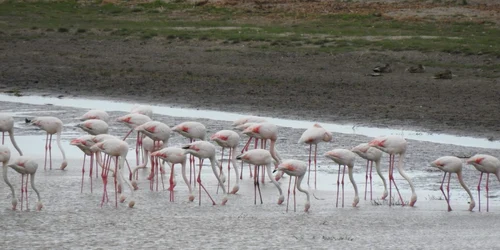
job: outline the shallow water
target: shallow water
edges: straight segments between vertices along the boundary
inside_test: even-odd
[[[365,177],[365,162],[358,158],[354,171],[354,177],[358,186],[360,201],[357,208],[350,207],[354,194],[352,185],[345,176],[345,208],[335,208],[338,166],[323,157],[324,152],[336,148],[350,148],[379,134],[363,135],[357,127],[356,133],[339,131],[329,127],[334,133],[334,142],[318,145],[318,190],[311,189],[311,210],[307,214],[303,212],[305,194],[297,192],[297,212],[285,212],[285,205],[277,206],[278,192],[275,186],[268,181],[261,186],[264,204],[254,205],[254,185],[248,174],[248,166],[244,166],[244,175],[238,195],[230,195],[227,206],[211,206],[206,195],[202,193],[202,204],[198,207],[198,195],[193,203],[187,201],[188,190],[182,179],[177,174],[176,202],[168,202],[169,191],[150,191],[146,178],[148,171],[139,171],[139,190],[134,193],[135,209],[127,209],[125,204],[118,204],[118,209],[114,208],[114,190],[108,186],[110,202],[99,208],[103,188],[101,180],[94,177],[92,194],[87,175],[84,182],[84,191],[80,194],[82,154],[78,148],[69,145],[70,140],[85,133],[74,127],[76,118],[91,108],[107,108],[112,117],[118,117],[131,108],[132,104],[93,101],[81,102],[54,98],[24,97],[20,99],[0,95],[1,110],[15,115],[16,139],[25,154],[36,158],[39,163],[36,184],[41,193],[44,206],[42,212],[10,211],[10,191],[4,183],[0,182],[0,216],[3,222],[0,226],[7,249],[31,248],[71,249],[112,249],[158,247],[199,249],[222,248],[302,248],[311,247],[321,249],[337,248],[410,249],[442,249],[463,248],[464,244],[490,249],[497,247],[500,242],[491,232],[500,216],[499,183],[495,178],[490,179],[490,213],[478,212],[478,204],[472,213],[468,212],[468,197],[453,176],[451,183],[451,204],[454,211],[448,213],[439,188],[442,177],[442,172],[431,171],[427,163],[442,155],[469,156],[476,153],[498,154],[497,146],[476,138],[479,144],[475,147],[454,145],[467,140],[442,139],[441,143],[410,139],[405,169],[413,181],[419,198],[416,207],[389,206],[378,199],[382,193],[382,182],[374,171],[373,202],[364,200]],[[69,163],[66,171],[56,170],[61,162],[61,155],[54,141],[52,151],[54,170],[43,171],[45,136],[43,132],[25,124],[24,117],[51,115],[59,117],[65,124],[62,141]],[[176,109],[155,106],[155,119],[172,126],[187,120],[196,120],[205,123],[209,135],[221,129],[230,128],[230,122],[241,115],[234,114]],[[304,129],[313,123],[305,121],[274,120],[270,121],[288,125],[281,128],[277,148],[283,158],[307,160],[309,147],[296,143]],[[216,182],[209,164],[205,163],[202,176],[204,184],[219,204],[223,194],[215,194]],[[464,179],[471,189],[477,202],[478,172],[469,166],[464,166]],[[409,200],[411,194],[408,184],[396,172],[395,177],[404,199]],[[110,134],[123,135],[128,129],[112,120]],[[20,175],[9,169],[9,177],[19,195]],[[188,141],[175,134],[168,143],[173,146],[180,146]],[[134,137],[128,140],[131,147],[128,157],[130,164],[135,162]],[[33,210],[37,197],[30,187],[30,206]],[[387,178],[387,156],[382,161],[383,174]],[[288,181],[286,177],[280,182],[285,196]],[[131,199],[130,189],[123,192]],[[481,200],[485,209],[485,198],[483,194]],[[165,175],[165,186],[169,180]],[[13,150],[13,158],[18,156]]]

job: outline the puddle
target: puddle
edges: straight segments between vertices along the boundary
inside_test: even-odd
[[[324,128],[332,132],[346,134],[353,134],[374,137],[384,135],[401,135],[408,139],[444,144],[449,144],[470,147],[500,149],[500,141],[490,141],[486,139],[466,136],[457,136],[449,134],[440,134],[401,129],[379,128],[360,126],[332,124],[330,123],[320,123]],[[107,111],[119,111],[128,112],[135,104],[125,102],[72,98],[65,98],[61,99],[52,97],[30,96],[15,97],[3,94],[0,94],[0,101],[7,102],[41,105],[51,104],[58,106],[79,108],[92,109],[103,109]],[[197,118],[201,118],[224,121],[233,121],[246,115],[234,113],[205,110],[199,110],[180,108],[172,108],[167,106],[157,105],[150,105],[153,109],[154,113],[176,117]],[[286,127],[304,129],[311,127],[315,122],[311,121],[284,119],[265,117],[269,121],[279,126]]]

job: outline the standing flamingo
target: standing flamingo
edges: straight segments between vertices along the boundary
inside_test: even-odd
[[[174,181],[173,177],[174,175],[174,170],[175,164],[181,164],[181,170],[182,176],[188,188],[189,192],[189,201],[193,201],[194,197],[192,188],[187,178],[186,173],[186,155],[184,150],[180,148],[169,147],[153,152],[152,156],[158,157],[170,163],[171,165],[170,184],[172,188],[170,191],[170,201],[174,201],[174,189],[173,191]]]
[[[153,111],[151,107],[150,106],[140,105],[136,105],[131,109],[130,113],[133,113],[145,115],[152,119],[153,117]]]
[[[144,159],[143,163],[137,166],[133,169],[132,168],[132,173],[131,177],[136,176],[138,170],[146,168],[148,163],[148,159],[151,158],[151,167],[152,169],[148,178],[151,182],[150,183],[150,189],[152,190],[153,185],[152,181],[153,181],[152,177],[154,173],[153,167],[154,169],[155,165],[155,161],[151,155],[152,152],[159,150],[164,147],[163,146],[163,142],[155,143],[151,138],[147,137],[143,139],[143,146],[142,150],[143,150]],[[131,178],[133,179],[131,183],[135,190],[137,190],[138,189],[137,178]]]
[[[4,145],[4,142],[5,132],[8,132],[11,142],[18,152],[21,157],[23,155],[15,140],[14,135],[14,121],[13,117],[7,114],[0,113],[0,130],[2,133],[2,145]]]
[[[299,144],[304,143],[309,144],[309,151],[308,172],[308,176],[307,183],[309,186],[309,180],[311,169],[312,147],[313,143],[315,147],[314,152],[314,187],[316,190],[317,167],[317,144],[321,142],[329,142],[333,139],[333,135],[316,122],[312,127],[308,129],[303,133],[298,142]]]
[[[124,178],[121,171],[123,167],[128,151],[129,147],[127,143],[119,139],[108,139],[101,142],[95,144],[90,148],[92,152],[97,152],[101,151],[110,156],[115,158],[114,182],[115,192],[115,207],[117,207],[118,199],[117,194],[121,191],[122,183],[125,182],[129,186],[131,190],[132,198],[128,205],[131,209],[135,205],[135,201],[133,199],[134,189],[128,180]],[[108,160],[104,167],[105,168],[102,172],[102,176],[104,188],[103,196],[101,204],[101,208],[107,197],[107,178],[109,173],[110,165],[110,160]],[[120,198],[120,202],[125,201],[125,196],[122,194]],[[119,182],[118,189],[117,186],[117,182]]]
[[[127,133],[123,139],[124,140],[133,132],[136,127],[141,125],[147,122],[151,121],[151,118],[145,115],[137,113],[131,113],[133,114],[129,114],[119,117],[117,121],[125,124],[130,128],[131,128],[129,132]],[[136,147],[136,165],[139,165],[140,159],[139,151],[140,153],[142,146],[142,137],[139,132],[137,132]]]
[[[83,187],[85,168],[85,163],[87,156],[90,156],[90,170],[89,172],[90,182],[91,194],[93,191],[93,183],[92,178],[93,166],[95,162],[94,157],[95,154],[89,148],[95,144],[92,140],[94,136],[90,135],[84,135],[71,141],[70,144],[76,146],[81,150],[82,150],[84,154],[84,158],[82,168],[81,194],[83,191]],[[97,164],[96,165],[96,171],[98,171]]]
[[[370,200],[372,200],[372,173],[373,161],[376,165],[376,170],[378,174],[382,180],[384,186],[384,190],[381,199],[384,200],[388,195],[386,181],[382,174],[380,165],[381,157],[383,153],[382,151],[374,147],[370,147],[367,143],[362,143],[351,149],[351,151],[355,153],[367,161],[365,179],[365,201],[367,195],[368,177],[370,182]],[[369,167],[369,172],[368,170]]]
[[[441,184],[440,189],[443,194],[448,205],[448,211],[452,211],[450,204],[450,187],[449,189],[451,174],[456,173],[459,182],[468,194],[471,200],[469,208],[469,211],[472,211],[475,206],[475,202],[471,193],[471,192],[464,182],[462,178],[462,168],[463,164],[461,159],[453,156],[445,156],[439,158],[432,162],[431,161],[431,166],[439,169],[443,171],[444,173],[443,179]],[[444,193],[443,187],[445,179],[448,173],[447,194]]]
[[[403,178],[407,180],[411,189],[412,193],[411,199],[409,205],[413,207],[417,200],[417,196],[412,182],[410,178],[406,174],[403,169],[403,162],[406,152],[407,146],[407,142],[404,138],[400,136],[390,135],[376,138],[369,142],[369,146],[375,147],[386,153],[390,155],[389,166],[389,200],[390,198],[389,205],[390,207],[392,204],[392,184],[394,184],[400,198],[402,204],[404,207],[404,202],[395,182],[393,175],[395,156],[397,154],[399,154],[399,158],[397,167],[399,172]]]
[[[277,188],[279,192],[278,204],[283,204],[284,198],[281,187],[280,187],[278,182],[273,178],[271,167],[272,169],[273,159],[272,155],[269,150],[261,149],[252,149],[236,157],[236,159],[251,164],[255,165],[254,182],[254,204],[256,204],[256,198],[257,190],[258,188],[260,199],[262,205],[262,197],[258,180],[258,170],[259,166],[265,166],[267,170],[268,176],[272,182]]]
[[[12,209],[15,210],[17,205],[17,200],[15,194],[14,189],[8,179],[7,172],[9,166],[17,172],[21,174],[22,183],[21,184],[21,211],[23,208],[23,196],[25,196],[26,202],[26,207],[28,210],[28,191],[27,193],[28,181],[29,181],[28,176],[26,178],[26,183],[24,183],[24,175],[29,175],[31,183],[32,188],[37,195],[38,201],[37,200],[36,210],[40,211],[43,207],[39,191],[35,188],[35,176],[38,165],[35,161],[25,156],[20,157],[11,164],[7,164],[10,159],[10,150],[4,146],[0,146],[0,159],[3,163],[3,176],[4,180],[11,190],[12,196]]]
[[[357,186],[353,177],[353,171],[354,163],[356,155],[352,151],[345,149],[335,149],[325,153],[325,157],[330,159],[339,164],[338,176],[337,181],[337,196],[336,207],[338,207],[339,184],[342,184],[342,207],[344,207],[344,182],[345,168],[347,165],[348,169],[349,178],[353,186],[355,193],[354,201],[351,206],[356,207],[359,202],[359,199]],[[340,169],[343,164],[342,178],[340,183]]]
[[[97,119],[89,119],[77,124],[76,127],[80,128],[91,135],[107,134],[108,132],[108,125],[105,121]]]
[[[67,165],[66,155],[61,145],[61,136],[63,125],[62,121],[55,117],[44,116],[46,117],[37,117],[31,120],[31,124],[36,126],[43,130],[47,133],[46,139],[45,152],[45,159],[44,170],[46,170],[47,160],[47,150],[49,153],[50,169],[52,169],[52,159],[51,155],[52,141],[52,134],[56,134],[57,138],[56,139],[57,144],[62,154],[63,158],[60,169],[64,170]]]
[[[244,134],[258,138],[262,140],[270,140],[270,146],[269,151],[272,157],[275,161],[275,169],[281,163],[281,159],[278,153],[275,148],[276,140],[277,140],[278,130],[277,126],[271,123],[266,122],[260,123],[250,126],[243,131]],[[275,177],[276,180],[279,180],[283,174],[282,170],[278,172]]]
[[[229,147],[228,166],[228,191],[230,187],[230,164],[232,164],[235,172],[236,185],[232,189],[231,194],[235,194],[239,189],[239,173],[238,168],[236,164],[236,149],[239,144],[240,136],[236,132],[229,130],[221,130],[211,136],[211,140],[215,141],[218,145],[222,147],[221,164],[224,157],[224,149]]]
[[[308,167],[307,163],[302,161],[296,160],[285,160],[278,166],[278,170],[280,170],[289,175],[290,177],[295,176],[293,195],[294,197],[294,213],[296,210],[296,198],[295,200],[296,193],[295,188],[302,192],[306,194],[306,202],[304,212],[308,212],[310,205],[310,196],[307,190],[301,188],[301,183],[305,176],[306,171]],[[288,203],[290,195],[291,177],[289,183],[287,201],[287,213],[288,211]]]
[[[213,205],[216,205],[215,201],[212,198],[204,186],[201,181],[202,159],[208,158],[210,160],[212,168],[214,174],[217,179],[219,185],[222,189],[225,196],[222,201],[222,205],[225,205],[228,199],[227,200],[226,190],[224,186],[223,180],[224,176],[222,170],[221,173],[217,173],[217,166],[219,166],[219,163],[216,158],[216,149],[214,145],[209,142],[205,141],[197,141],[181,147],[186,150],[185,153],[193,155],[199,158],[199,171],[197,179],[199,186],[199,205],[201,205],[201,191],[202,187],[212,201]]]
[[[205,140],[206,134],[206,127],[202,123],[189,121],[188,122],[184,122],[177,125],[172,128],[172,131],[176,132],[189,139],[191,143],[197,140]],[[195,178],[196,178],[195,163],[194,157],[192,154],[189,158],[189,170],[190,174],[189,181],[193,180],[194,187],[196,187],[196,183]]]
[[[480,187],[482,179],[483,173],[486,173],[486,192],[487,208],[487,212],[489,212],[489,175],[494,174],[500,182],[500,160],[497,158],[490,155],[482,154],[477,154],[466,160],[467,164],[473,165],[477,170],[481,172],[480,175],[478,186],[477,185],[478,195],[479,211],[481,211],[480,191]]]
[[[102,110],[98,110],[94,109],[95,110],[90,110],[80,117],[77,118],[78,120],[83,121],[93,119],[98,119],[107,122],[109,121],[109,116],[107,112]]]
[[[258,138],[254,138],[253,136],[249,135],[249,137],[247,141],[243,147],[241,151],[241,153],[243,153],[249,150],[249,147],[251,143],[252,139],[254,139],[254,145],[255,145],[254,149],[257,149],[258,147]],[[243,131],[249,127],[258,123],[259,122],[249,122],[233,127],[234,130],[243,132]],[[243,161],[241,165],[240,179],[242,179],[243,173]],[[249,163],[248,168],[249,166],[249,172],[250,178],[254,177],[252,175],[251,166]]]

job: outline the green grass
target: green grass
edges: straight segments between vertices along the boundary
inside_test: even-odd
[[[268,17],[269,13],[247,13],[243,10],[206,5],[196,7],[183,1],[171,2],[156,1],[133,6],[102,4],[79,5],[76,1],[38,2],[31,3],[10,1],[0,4],[0,30],[9,35],[23,33],[23,37],[31,36],[39,36],[33,30],[57,31],[61,34],[85,36],[103,36],[110,39],[119,39],[124,36],[131,36],[140,39],[149,39],[155,37],[162,37],[166,39],[197,39],[203,41],[222,41],[227,44],[258,42],[257,48],[274,50],[307,49],[329,52],[337,52],[361,50],[397,50],[440,51],[454,53],[500,55],[500,49],[497,40],[500,35],[500,29],[492,23],[417,21],[399,21],[369,14],[304,15],[292,23],[274,19],[266,23],[247,21]],[[284,19],[298,16],[291,13],[278,13]],[[427,39],[423,36],[436,38]],[[101,31],[96,33],[92,30]]]

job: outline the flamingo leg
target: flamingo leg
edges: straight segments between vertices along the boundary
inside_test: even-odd
[[[4,142],[5,132],[2,132],[2,145],[4,145]]]
[[[482,180],[483,172],[481,172],[480,175],[479,182],[477,187],[478,193],[478,197],[479,211],[481,211],[481,203],[480,199],[481,201],[480,196],[481,198],[480,191],[481,190],[480,185]]]
[[[311,166],[312,150],[312,144],[308,144],[310,145],[309,151],[308,166],[308,174],[307,183],[309,186],[310,182],[310,176]]]
[[[224,154],[224,147],[222,147],[221,154],[221,161],[220,159],[221,165],[219,167],[219,172],[220,170],[219,176],[221,176],[222,172],[222,165]],[[216,194],[218,194],[219,189],[219,185],[217,185]],[[228,184],[228,191],[229,189],[229,182]]]
[[[344,182],[345,171],[346,165],[344,165],[342,174],[342,178],[341,182],[342,186],[342,207],[344,207]]]
[[[340,169],[341,167],[339,163],[339,168],[337,178],[337,194],[336,203],[336,207],[338,207],[339,192],[340,188]]]
[[[487,212],[489,212],[489,173],[487,173],[486,176],[486,192],[487,208]]]
[[[261,203],[262,205],[263,203],[262,196],[260,186],[258,179],[260,168],[261,166],[256,166],[255,167],[257,171],[256,170],[256,175],[254,176],[256,181],[258,190]],[[262,167],[266,167],[264,166],[262,166]]]
[[[393,168],[393,156],[391,153],[389,156],[389,185],[390,183],[389,192],[389,206],[392,206],[392,186],[393,180],[392,182],[393,176],[392,177]]]
[[[369,162],[370,161],[367,161],[366,167],[365,182],[365,193],[364,200],[366,200],[367,195],[368,179]]]
[[[373,199],[372,194],[373,196],[372,187],[373,189],[372,178],[373,162],[374,161],[370,161],[370,172],[369,176],[370,184],[370,199],[371,201]]]
[[[440,188],[441,191],[448,205],[448,211],[451,211],[451,207],[450,205],[449,198],[444,191],[443,187],[444,185],[444,183],[447,173],[446,171],[444,174]]]
[[[256,177],[254,177],[254,205],[256,205],[257,190],[258,180],[257,181]],[[258,166],[255,166],[254,169],[255,173],[254,176],[257,176],[257,170]]]
[[[297,177],[295,177],[294,180],[294,187],[293,191],[294,201],[294,212],[296,212],[296,197],[297,181]],[[291,180],[291,177],[290,178]]]
[[[86,159],[87,157],[85,153],[84,155],[84,159],[82,167],[82,172],[81,187],[81,193],[83,193],[84,176],[85,170],[85,165]]]
[[[390,173],[392,178],[392,181],[397,192],[401,201],[402,206],[406,206],[405,205],[404,201],[396,184],[393,176],[394,164],[394,160],[395,156],[393,154],[392,163],[392,167],[390,171],[392,172]]]
[[[26,179],[24,191],[25,193],[26,204],[26,208],[27,212],[29,210],[29,206],[28,201],[29,201],[28,197],[28,193],[27,188],[28,190],[28,184],[29,180],[28,175],[26,175]]]
[[[202,165],[203,165],[201,160],[200,159],[200,163],[198,176],[197,181],[199,185],[199,204],[201,207],[201,191],[202,187],[203,189],[211,200],[214,206],[215,205],[216,205],[215,201],[213,199],[210,195],[206,188],[204,186],[201,181],[201,175]]]
[[[52,170],[52,162],[51,151],[52,145],[51,147],[52,139],[52,134],[50,134],[49,147],[49,152],[50,170]]]
[[[89,177],[90,181],[91,193],[93,192],[93,182],[92,178],[93,172],[94,156],[94,153],[91,153],[90,158],[90,166]]]
[[[21,181],[21,211],[23,210],[24,190],[24,174],[21,174],[21,178],[22,176]]]
[[[169,181],[170,186],[168,190],[170,191],[170,201],[173,202],[174,202],[174,188],[173,186],[174,182],[173,184],[174,168],[175,164],[172,164],[170,176]]]
[[[229,149],[228,160],[228,168],[227,166],[228,172],[228,187],[227,189],[229,192],[230,188],[230,178],[231,180],[230,176],[231,176],[230,172],[231,168],[230,167],[233,151],[233,149],[231,148]],[[222,160],[221,163],[222,165]]]
[[[118,199],[118,195],[117,182],[118,174],[121,174],[121,171],[119,170],[118,163],[118,156],[116,156],[115,167],[114,181],[115,193],[115,207],[117,207]]]
[[[289,202],[290,195],[291,179],[293,178],[289,178],[288,192],[287,197],[287,205],[286,212],[288,212]]]
[[[48,147],[49,139],[49,135],[47,132],[46,137],[45,151],[44,166],[44,170],[46,170],[47,160]]]
[[[315,184],[314,188],[317,189],[317,144],[315,144],[314,161],[314,173],[315,177],[314,178],[314,186]]]
[[[448,211],[452,211],[450,204],[450,184],[451,174],[452,173],[448,174],[447,192],[448,200]]]

